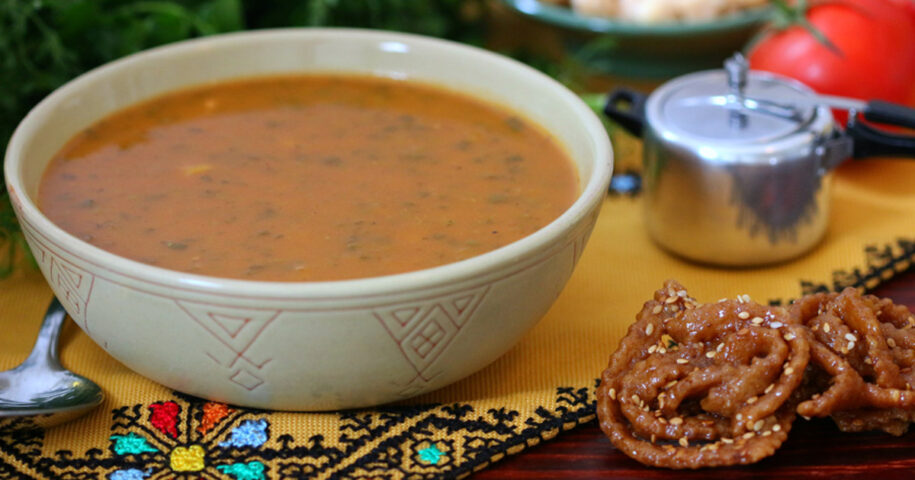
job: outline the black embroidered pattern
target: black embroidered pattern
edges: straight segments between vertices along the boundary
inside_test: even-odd
[[[111,442],[106,448],[91,448],[79,456],[65,449],[42,458],[43,433],[37,430],[12,432],[0,435],[0,478],[23,479],[39,478],[73,480],[104,478],[113,480],[154,479],[227,479],[250,480],[267,478],[439,479],[464,477],[496,460],[594,418],[594,386],[581,388],[561,387],[557,389],[554,409],[539,407],[530,418],[522,418],[518,411],[502,408],[479,412],[467,404],[406,406],[339,413],[338,439],[329,443],[322,434],[300,439],[287,433],[268,439],[274,429],[268,412],[234,407],[207,432],[200,431],[204,407],[210,402],[176,393],[173,399],[151,404],[116,408],[112,411]],[[153,406],[171,408],[173,422],[158,422]],[[236,433],[247,425],[265,427],[247,430],[248,437]],[[187,457],[193,450],[200,456],[188,462]],[[176,462],[176,456],[184,456],[185,463]]]

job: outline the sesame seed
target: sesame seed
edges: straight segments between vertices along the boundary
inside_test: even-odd
[[[887,341],[888,346],[892,347],[890,348],[894,348],[897,346],[895,340],[892,338],[888,338]]]
[[[656,435],[652,433],[650,439],[651,443],[656,443]]]
[[[685,290],[680,290],[677,292],[677,296],[686,298],[685,297],[687,296],[687,291]]]
[[[689,444],[687,438],[684,436],[679,439],[679,444],[683,447],[688,447]]]
[[[713,358],[716,356],[717,352],[713,350],[711,351],[706,352],[705,356],[708,358]]]
[[[648,352],[649,354],[656,353],[654,352],[658,349],[657,345],[652,345],[648,348]]]
[[[857,337],[853,334],[852,333],[848,333],[843,337],[851,342],[855,342],[857,341]]]
[[[747,432],[741,437],[744,439],[749,439],[756,435],[755,434],[754,432]]]
[[[654,325],[651,323],[650,323],[646,326],[645,330],[645,334],[647,335],[651,335],[653,333],[654,329]]]
[[[755,317],[750,321],[755,325],[761,325],[764,321],[765,320],[761,317]]]
[[[754,431],[758,431],[761,430],[765,423],[764,420],[760,419],[755,422],[752,427]]]
[[[738,315],[739,318],[744,319],[748,319],[750,316],[749,312],[743,311],[738,314]]]
[[[890,395],[893,399],[895,401],[899,401],[901,397],[901,393],[899,390],[895,390],[895,389],[890,391]]]
[[[678,358],[676,361],[677,364],[687,364],[688,362],[688,360],[683,358]]]
[[[724,437],[726,438],[721,438],[721,442],[727,444],[731,444],[735,441],[733,439]]]
[[[655,314],[657,314],[661,312],[663,308],[663,306],[661,305],[657,305],[652,309],[652,313]]]
[[[665,424],[669,422],[663,417],[658,418],[658,420],[660,423]]]
[[[670,296],[665,299],[664,303],[669,304],[671,304],[677,301],[678,297],[674,296]]]
[[[784,373],[787,375],[791,375],[794,371],[793,367],[789,367],[791,366],[784,368]]]
[[[672,305],[670,308],[671,312],[678,312],[680,309],[681,308],[677,305]]]
[[[748,397],[747,402],[749,404],[754,404],[758,399],[758,397],[754,396],[749,398]]]
[[[723,343],[719,343],[716,348],[716,351],[721,352],[723,349],[724,348],[724,344]]]
[[[766,437],[771,435],[772,433],[772,432],[767,430],[762,433],[761,436]]]
[[[776,424],[772,426],[772,431],[777,432],[781,430],[782,429],[781,425],[777,424]]]
[[[770,384],[764,391],[764,393],[768,394],[775,386],[775,384]]]
[[[722,298],[717,301],[717,303],[722,303],[727,301],[729,299],[725,297],[726,298]]]
[[[662,347],[659,347],[657,351],[660,354],[665,354],[667,352],[666,348]]]
[[[679,382],[677,381],[679,380],[672,380],[665,385],[665,388],[669,389],[670,388]]]
[[[616,391],[614,388],[610,388],[608,392],[609,397],[613,400],[616,400]]]
[[[737,419],[735,420],[741,421],[743,419],[743,415],[741,413],[737,413],[735,417]]]
[[[855,346],[855,342],[849,342],[847,347],[849,351],[853,350]]]
[[[831,328],[829,324],[828,323],[824,323],[826,324],[823,324],[823,331],[827,333],[829,333]]]
[[[794,334],[789,332],[789,333],[784,334],[783,337],[786,341],[790,341],[795,339],[796,337]]]
[[[738,329],[737,335],[745,335],[750,332],[748,328],[743,328],[739,330]]]
[[[864,359],[864,363],[868,365],[873,365],[873,362],[870,357],[865,357]]]
[[[770,323],[770,327],[773,328],[780,328],[785,325],[781,322],[776,322],[778,321]]]
[[[673,425],[679,425],[683,423],[683,419],[680,417],[674,417],[670,419],[670,424]]]
[[[642,402],[640,398],[635,394],[634,393],[631,397],[633,403],[638,403]]]

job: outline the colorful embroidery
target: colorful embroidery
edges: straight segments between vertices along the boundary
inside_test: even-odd
[[[205,434],[209,431],[233,411],[233,410],[226,405],[221,403],[209,402],[203,405],[203,412],[200,425],[197,429],[200,434]]]
[[[136,469],[126,469],[124,470],[118,470],[112,473],[109,477],[110,480],[141,480],[149,477],[152,472],[151,470],[144,471]]]
[[[261,480],[265,479],[265,465],[258,461],[253,461],[246,464],[238,463],[230,465],[221,465],[217,467],[218,470],[229,475],[233,476],[238,480]]]
[[[93,448],[82,453],[62,451],[54,453],[42,452],[43,432],[20,434],[15,442],[0,431],[0,478],[17,478],[3,473],[19,471],[7,463],[11,457],[29,468],[29,478],[101,478],[112,480],[174,479],[179,480],[264,480],[268,478],[349,479],[432,479],[465,477],[494,459],[512,453],[594,418],[594,386],[557,389],[554,410],[540,409],[529,419],[515,411],[506,409],[479,411],[465,404],[389,407],[366,411],[349,411],[336,414],[338,427],[336,438],[325,438],[326,433],[295,437],[289,433],[276,434],[269,413],[223,405],[177,394],[174,399],[113,409],[108,449]]]
[[[149,407],[151,411],[150,419],[149,420],[152,425],[161,432],[168,435],[173,438],[176,438],[178,434],[176,424],[178,415],[180,408],[176,403],[172,401],[151,404]]]
[[[245,447],[259,447],[265,443],[268,437],[266,420],[245,420],[237,427],[232,431],[230,440],[220,443],[219,447],[234,447],[238,448]]]
[[[130,432],[126,435],[113,435],[109,438],[114,442],[112,448],[117,455],[133,455],[151,452],[159,452],[156,448],[150,446],[147,440],[133,432]]]
[[[436,465],[448,454],[440,450],[436,443],[431,443],[430,445],[418,451],[418,458],[421,462]]]

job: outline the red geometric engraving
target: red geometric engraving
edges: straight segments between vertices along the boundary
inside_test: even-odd
[[[400,323],[401,327],[406,325],[416,318],[417,314],[420,312],[420,308],[416,307],[407,308],[391,312],[391,316]]]
[[[249,390],[253,390],[265,382],[258,375],[258,371],[272,359],[268,358],[256,358],[249,350],[266,328],[279,314],[278,310],[260,310],[219,306],[176,299],[177,304],[207,332],[211,334],[222,346],[215,348],[209,346],[205,352],[213,361],[229,370],[229,380]]]
[[[24,231],[31,247],[35,259],[46,274],[46,278],[56,292],[58,298],[75,322],[88,332],[86,313],[95,279],[93,275],[71,263],[66,262],[26,229]]]
[[[251,321],[251,317],[237,317],[212,313],[210,313],[213,322],[221,327],[234,339],[243,328]]]
[[[392,306],[386,309],[375,309],[374,314],[398,345],[405,358],[416,370],[418,379],[427,381],[431,378],[426,371],[453,340],[482,301],[489,289],[489,285],[484,285],[432,300],[420,301],[410,304]],[[410,381],[411,387],[407,390],[422,389],[421,385],[414,384],[415,379]]]

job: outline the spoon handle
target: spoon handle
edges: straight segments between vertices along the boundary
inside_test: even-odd
[[[48,308],[42,324],[40,328],[36,342],[28,358],[23,363],[23,365],[43,365],[51,368],[60,369],[57,351],[57,346],[60,332],[66,318],[66,312],[58,299],[54,296]]]

